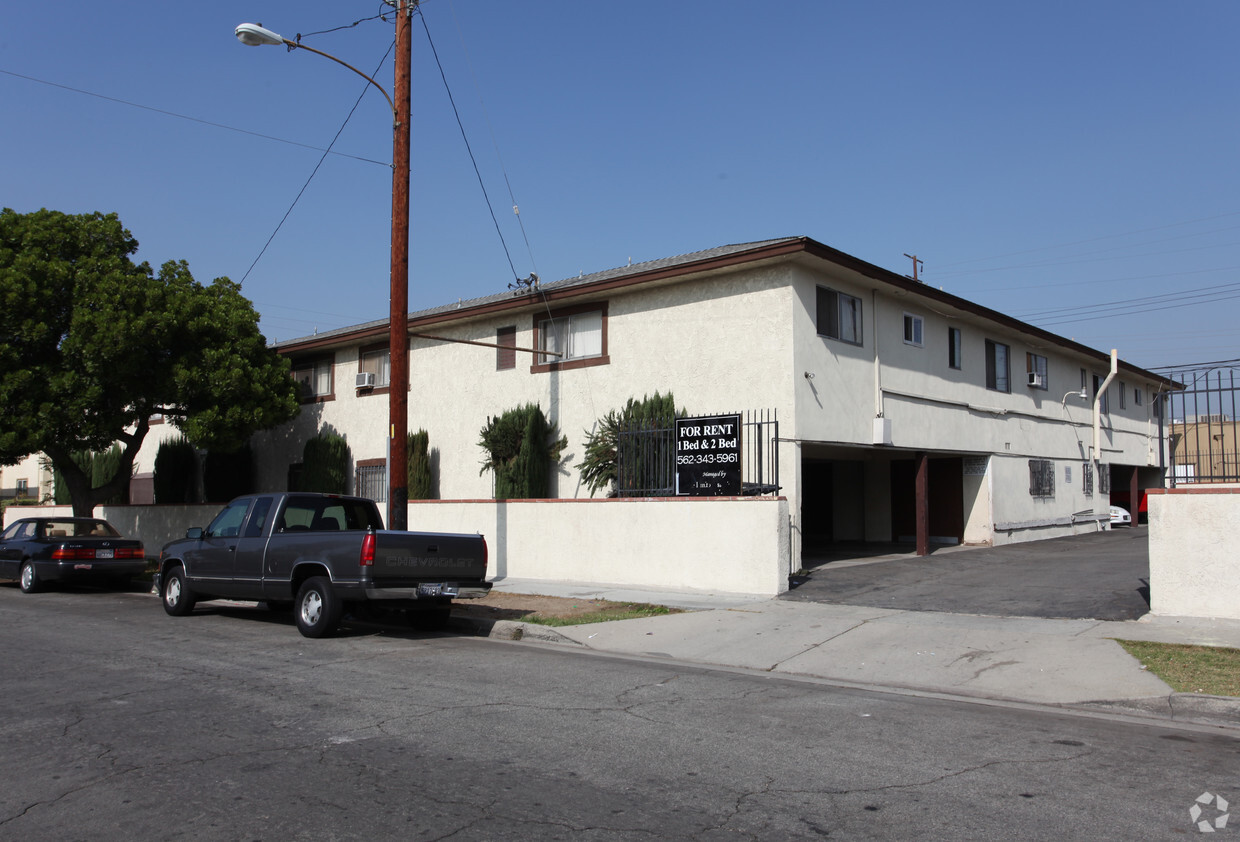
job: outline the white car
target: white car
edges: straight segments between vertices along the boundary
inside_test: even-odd
[[[1110,520],[1112,527],[1119,526],[1132,526],[1132,520],[1129,512],[1120,506],[1110,505]]]

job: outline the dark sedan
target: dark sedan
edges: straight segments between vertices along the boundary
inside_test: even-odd
[[[105,520],[92,518],[50,517],[21,519],[8,526],[0,536],[0,577],[17,578],[23,593],[37,592],[45,583],[53,581],[104,580],[120,584],[145,571],[147,565],[141,540],[125,538]]]

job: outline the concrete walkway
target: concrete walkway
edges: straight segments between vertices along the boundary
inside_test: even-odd
[[[586,599],[595,598],[663,604],[692,610],[662,617],[554,628],[501,620],[480,631],[494,637],[578,646],[597,651],[824,679],[853,686],[896,689],[970,698],[1099,709],[1240,729],[1240,700],[1174,692],[1124,651],[1114,638],[1240,647],[1240,621],[1145,616],[1137,620],[1059,619],[987,616],[759,598],[739,594],[673,593],[572,583],[506,579],[495,582],[496,590]]]

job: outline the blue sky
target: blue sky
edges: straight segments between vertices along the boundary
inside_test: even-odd
[[[912,273],[906,253],[921,257],[925,282],[1148,367],[1240,358],[1240,171],[1237,166],[1240,5],[1233,0],[1009,3],[979,2],[636,2],[424,0],[414,31],[411,310],[494,293],[534,270],[546,281],[738,242],[802,234],[891,270]],[[231,31],[249,20],[338,56],[392,86],[392,25],[377,19],[321,35],[384,10],[380,2],[129,2],[124,4],[8,4],[0,14],[0,205],[16,210],[115,211],[140,242],[142,261],[185,259],[200,282],[227,274],[256,303],[267,338],[283,340],[387,316],[390,223],[390,111],[380,98],[365,81],[307,51],[244,47]],[[510,268],[430,47],[433,41],[514,266]],[[339,139],[257,264],[252,266],[339,130]]]

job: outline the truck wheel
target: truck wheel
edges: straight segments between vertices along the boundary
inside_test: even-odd
[[[172,616],[186,616],[193,610],[196,601],[193,593],[186,584],[183,566],[177,566],[170,568],[162,577],[161,600],[166,613]]]
[[[325,577],[316,576],[306,580],[299,589],[296,601],[296,624],[303,637],[320,638],[329,636],[337,630],[343,613],[343,603],[333,590],[330,580]]]
[[[32,561],[26,561],[21,566],[19,582],[21,591],[28,594],[32,593],[36,593],[42,590],[43,584],[36,571]]]

